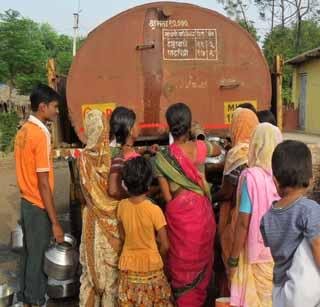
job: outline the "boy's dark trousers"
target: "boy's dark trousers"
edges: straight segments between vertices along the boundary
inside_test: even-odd
[[[47,277],[43,271],[43,267],[44,255],[49,245],[52,232],[51,222],[46,211],[36,206],[24,199],[21,199],[21,223],[24,239],[23,238],[24,245],[22,253],[19,274],[19,288],[18,299],[26,304],[38,305],[40,306],[45,303],[45,296],[47,289]]]

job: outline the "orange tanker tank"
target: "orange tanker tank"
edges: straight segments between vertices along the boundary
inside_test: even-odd
[[[123,105],[134,109],[143,128],[142,135],[159,134],[165,122],[164,114],[170,104],[180,101],[187,103],[192,109],[194,119],[208,130],[219,130],[227,128],[233,110],[240,102],[253,102],[259,110],[270,108],[271,94],[271,83],[268,65],[258,45],[250,35],[236,23],[216,12],[193,5],[173,2],[160,2],[147,4],[130,9],[106,21],[91,32],[74,59],[67,81],[67,100],[71,120],[81,141],[85,142],[82,125],[84,113],[97,105],[104,111],[110,112],[114,106]]]

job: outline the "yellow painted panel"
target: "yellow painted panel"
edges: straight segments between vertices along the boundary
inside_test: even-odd
[[[233,112],[235,111],[238,106],[244,103],[251,103],[257,110],[257,101],[255,100],[245,100],[241,101],[236,101],[228,102],[224,102],[224,123],[226,124],[230,124],[231,122]]]

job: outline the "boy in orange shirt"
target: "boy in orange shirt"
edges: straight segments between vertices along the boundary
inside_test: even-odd
[[[43,262],[44,254],[49,244],[52,233],[57,242],[63,242],[64,237],[64,233],[58,221],[56,211],[53,200],[53,189],[54,185],[53,168],[53,163],[51,153],[51,139],[49,131],[45,124],[49,121],[54,121],[58,114],[58,102],[60,97],[54,90],[47,86],[41,84],[35,87],[30,97],[32,113],[27,121],[18,132],[15,141],[15,155],[17,180],[21,195],[21,222],[24,238],[24,248],[21,261],[19,286],[20,291],[18,295],[19,300],[23,302],[25,307],[40,306],[45,303],[45,297],[47,286],[47,278],[43,271]]]

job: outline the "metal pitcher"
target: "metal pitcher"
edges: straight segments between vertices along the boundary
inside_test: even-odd
[[[0,285],[0,307],[7,307],[12,305],[14,296],[14,289],[10,287],[6,284],[2,284],[4,285]]]
[[[65,234],[64,238],[64,242],[60,244],[56,243],[52,243],[48,249],[45,254],[44,265],[44,271],[49,278],[62,281],[68,280],[72,279],[75,275],[77,270],[79,259],[79,255],[76,249],[76,241],[74,237],[70,234]]]
[[[10,244],[11,246],[11,250],[14,252],[21,252],[23,248],[23,231],[20,223],[18,220],[18,222],[15,229],[11,232],[11,240]]]
[[[225,162],[226,154],[226,150],[221,147],[221,153],[219,156],[215,157],[207,157],[206,162],[208,164],[217,164],[215,165],[224,164]],[[222,146],[223,142],[223,140],[219,137],[213,136],[208,137],[208,139],[209,142],[213,142],[219,145],[220,146]]]

